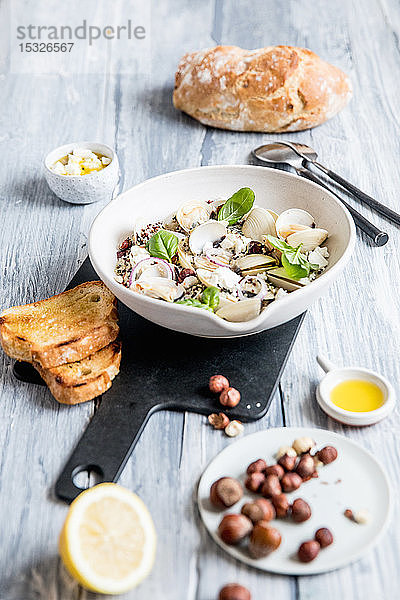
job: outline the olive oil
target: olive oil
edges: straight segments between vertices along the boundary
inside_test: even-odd
[[[345,380],[334,387],[330,395],[331,401],[338,407],[351,412],[369,412],[380,408],[384,403],[384,396],[382,390],[375,384],[368,380]]]

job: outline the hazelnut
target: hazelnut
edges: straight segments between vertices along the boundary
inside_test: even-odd
[[[232,420],[225,428],[225,434],[229,436],[230,437],[235,437],[243,432],[244,428],[243,424],[240,421],[236,420]]]
[[[317,455],[313,455],[314,466],[316,470],[323,466],[323,463],[318,459]]]
[[[368,510],[366,509],[362,509],[354,513],[354,521],[360,524],[366,524],[370,519],[370,514]]]
[[[297,455],[294,457],[287,454],[286,454],[279,458],[278,463],[285,471],[293,471],[296,465],[297,459]]]
[[[222,405],[231,408],[236,406],[239,404],[241,396],[239,391],[232,387],[228,387],[228,388],[223,390],[220,395],[219,400]]]
[[[282,494],[275,496],[272,497],[271,501],[275,509],[277,518],[285,518],[287,515],[289,511],[289,502],[285,494],[282,493]]]
[[[214,393],[218,394],[229,387],[229,382],[227,378],[221,375],[213,375],[215,376],[210,377],[209,384],[209,388],[212,393]]]
[[[243,494],[243,487],[239,481],[230,477],[222,477],[213,483],[210,490],[210,500],[213,505],[219,508],[227,508],[232,506],[242,498]]]
[[[250,464],[249,465],[247,469],[247,474],[250,474],[256,472],[260,472],[264,471],[267,467],[266,461],[262,459],[258,459]]]
[[[284,492],[291,492],[299,488],[303,481],[301,477],[297,473],[289,472],[290,473],[285,473],[281,480],[281,487]]]
[[[230,422],[230,419],[223,413],[215,414],[217,413],[213,413],[208,416],[208,420],[210,424],[214,427],[214,429],[220,430],[225,429]]]
[[[332,446],[327,446],[319,450],[316,454],[317,458],[325,465],[330,463],[336,460],[338,454],[336,449]]]
[[[328,546],[333,543],[333,536],[331,532],[328,528],[323,527],[323,528],[318,529],[315,534],[315,540],[319,543],[321,548],[324,548]]]
[[[315,441],[312,438],[304,436],[304,437],[297,438],[293,443],[292,446],[298,455],[309,452],[314,445],[315,445]]]
[[[302,562],[306,563],[310,562],[316,558],[319,552],[320,548],[320,544],[314,540],[303,542],[300,546],[298,550],[298,559]]]
[[[248,517],[253,523],[255,523],[261,520],[268,521],[272,520],[276,516],[275,510],[270,500],[259,498],[255,502],[249,503],[245,503],[241,509],[241,513]]]
[[[265,479],[265,475],[261,472],[254,472],[249,475],[246,479],[245,483],[245,487],[250,491],[254,492],[258,492],[262,484],[264,483]]]
[[[287,455],[296,458],[297,454],[295,450],[290,446],[281,446],[276,454],[276,459],[279,460],[282,456]]]
[[[308,503],[304,500],[298,497],[293,503],[291,509],[291,514],[292,518],[296,523],[300,523],[308,520],[311,516],[311,509]]]
[[[236,545],[250,533],[252,529],[252,522],[244,514],[226,514],[220,522],[218,529],[218,533],[223,542],[229,545]]]
[[[276,465],[272,465],[265,468],[264,472],[266,476],[271,475],[276,475],[280,480],[284,474],[284,470],[282,466],[278,464],[274,464]]]
[[[251,600],[251,595],[248,589],[241,585],[236,583],[226,585],[220,590],[218,600]]]
[[[278,548],[281,542],[281,533],[275,528],[271,527],[267,521],[259,521],[254,527],[250,537],[249,546],[249,553],[254,558],[261,558],[266,556]]]
[[[281,485],[279,479],[277,475],[268,475],[265,479],[265,481],[262,486],[261,491],[262,495],[267,498],[270,498],[274,496],[282,493]]]
[[[305,454],[301,456],[301,457],[296,467],[296,473],[304,480],[310,479],[312,477],[315,470],[315,466],[313,457],[309,454]]]

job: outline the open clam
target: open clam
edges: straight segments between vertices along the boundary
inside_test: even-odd
[[[270,234],[271,235],[276,236],[275,220],[273,215],[267,210],[261,207],[253,207],[248,214],[243,224],[242,229],[243,235],[256,241],[262,242],[263,236]]]
[[[278,267],[280,268],[273,269],[267,272],[267,276],[270,283],[287,291],[290,292],[303,288],[306,284],[303,282],[288,277],[286,272],[283,267]]]
[[[177,252],[179,260],[180,263],[183,268],[191,269],[192,270],[194,266],[194,257],[185,249],[185,245],[184,240],[182,240],[178,243]]]
[[[262,254],[250,254],[239,258],[236,260],[235,265],[240,271],[243,276],[248,275],[255,275],[264,272],[269,269],[277,265],[276,259],[271,256]]]
[[[173,302],[183,295],[184,289],[182,285],[172,280],[159,277],[150,276],[144,274],[132,284],[131,289],[147,296],[154,298],[160,298],[168,302]]]
[[[176,212],[176,218],[179,224],[187,233],[197,226],[209,220],[212,208],[205,202],[197,200],[192,200],[182,205]]]
[[[315,250],[322,243],[323,243],[328,236],[328,232],[324,229],[320,228],[310,228],[290,234],[286,239],[287,243],[291,246],[296,247],[302,244],[301,252],[306,252]]]
[[[301,209],[291,208],[281,213],[276,220],[276,230],[278,237],[286,240],[288,236],[296,232],[306,230],[310,228],[314,225],[314,219],[311,214]]]
[[[241,322],[248,321],[258,316],[261,310],[261,300],[258,298],[253,298],[245,300],[223,306],[216,311],[216,315],[228,321],[235,322]]]
[[[201,254],[207,246],[211,247],[214,243],[219,241],[226,235],[227,231],[225,224],[215,220],[208,220],[193,229],[189,237],[189,246],[193,254]]]

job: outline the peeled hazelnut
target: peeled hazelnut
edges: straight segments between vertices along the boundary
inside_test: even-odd
[[[210,500],[213,505],[219,508],[227,508],[232,506],[242,498],[243,494],[243,487],[239,481],[230,477],[223,477],[213,483],[210,490]]]
[[[318,459],[317,455],[313,455],[314,466],[316,470],[323,466],[323,463]]]
[[[316,558],[319,552],[320,548],[320,544],[314,540],[303,542],[300,546],[298,550],[298,557],[301,562],[310,562]]]
[[[213,375],[215,376],[210,377],[209,384],[209,388],[212,393],[214,393],[218,394],[229,387],[229,382],[227,378],[221,375]]]
[[[311,509],[308,503],[301,498],[297,498],[292,504],[291,513],[292,518],[296,523],[300,523],[308,520],[311,516]]]
[[[251,600],[251,595],[248,589],[236,583],[226,585],[220,590],[218,600]]]
[[[355,512],[354,515],[354,521],[360,524],[366,524],[370,519],[370,514],[368,510],[366,509],[362,509],[360,510]]]
[[[219,400],[222,405],[231,408],[236,406],[239,404],[241,396],[239,391],[232,387],[228,387],[228,388],[223,390],[220,395]]]
[[[279,462],[279,459],[285,455],[296,458],[297,454],[295,450],[290,446],[281,446],[276,454],[276,458]]]
[[[304,480],[310,479],[315,471],[315,466],[313,457],[309,454],[305,454],[301,456],[301,457],[296,467],[296,473]]]
[[[281,533],[275,528],[271,527],[269,523],[265,521],[259,521],[254,527],[250,537],[249,546],[249,552],[252,557],[257,558],[261,558],[267,556],[272,552],[278,548],[281,542]]]
[[[250,474],[256,472],[260,472],[264,471],[267,467],[266,461],[262,459],[258,459],[250,464],[247,468],[247,474]]]
[[[297,438],[293,443],[292,446],[298,455],[309,452],[314,445],[315,445],[315,441],[312,438],[304,436],[304,437]]]
[[[282,493],[281,495],[275,496],[272,497],[271,501],[275,509],[277,518],[285,518],[287,515],[289,511],[289,502],[285,494]]]
[[[315,540],[319,543],[321,548],[324,548],[328,546],[333,543],[333,536],[331,532],[328,528],[323,527],[323,528],[318,529],[315,534]]]
[[[336,460],[338,454],[336,449],[332,446],[327,446],[317,452],[316,455],[319,460],[325,465],[330,463]]]
[[[281,480],[281,487],[284,492],[291,492],[299,488],[303,482],[302,478],[296,473],[291,472],[289,473],[285,473]]]
[[[272,465],[265,468],[264,472],[266,476],[271,475],[276,475],[280,480],[284,474],[284,470],[282,466],[278,464],[274,464],[276,465]]]
[[[230,422],[230,419],[223,413],[215,414],[217,413],[213,413],[208,416],[208,420],[210,424],[214,427],[214,429],[220,430],[225,429]]]
[[[285,471],[293,471],[296,465],[297,459],[297,455],[294,457],[287,454],[286,454],[279,458],[278,463]]]
[[[272,520],[276,516],[275,510],[270,500],[259,498],[255,502],[249,503],[245,503],[241,509],[241,513],[248,517],[253,523],[255,523],[261,520],[268,521]]]
[[[264,497],[269,498],[282,493],[281,485],[279,479],[277,475],[268,475],[265,479],[261,489],[261,493]]]
[[[225,434],[229,436],[230,437],[235,437],[243,432],[244,428],[243,424],[240,421],[236,420],[232,420],[225,428]]]
[[[257,493],[264,482],[265,480],[265,475],[261,472],[254,472],[249,475],[246,479],[245,483],[245,487],[250,491]]]
[[[237,544],[251,532],[252,528],[252,522],[245,515],[239,514],[227,514],[222,519],[218,528],[218,533],[220,537],[226,544],[233,545]]]

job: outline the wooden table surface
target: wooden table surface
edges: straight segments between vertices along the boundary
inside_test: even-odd
[[[87,232],[101,205],[74,206],[62,202],[50,192],[43,178],[41,161],[47,152],[61,143],[82,139],[97,139],[115,147],[122,165],[122,190],[160,173],[202,165],[248,163],[250,150],[261,143],[279,139],[279,135],[235,133],[208,129],[173,109],[171,95],[176,64],[184,52],[221,43],[253,48],[281,43],[307,47],[348,72],[354,85],[354,99],[340,115],[315,130],[283,136],[313,145],[325,163],[386,204],[400,211],[399,185],[400,95],[399,6],[395,0],[288,0],[279,3],[272,0],[173,0],[151,3],[151,55],[137,76],[127,43],[117,63],[107,60],[101,73],[76,73],[40,74],[8,72],[4,35],[8,32],[6,14],[2,13],[0,144],[1,203],[0,214],[1,307],[34,301],[62,290],[87,254]],[[239,564],[218,549],[200,524],[194,500],[194,487],[207,462],[232,441],[209,428],[205,418],[194,414],[158,413],[151,418],[119,482],[140,495],[153,514],[158,534],[158,552],[152,575],[138,588],[122,597],[127,599],[214,600],[222,583],[238,580],[252,589],[254,599],[392,600],[400,597],[398,513],[376,549],[354,564],[326,575],[299,578],[264,574]],[[344,434],[373,452],[384,463],[398,495],[399,477],[398,411],[377,426],[350,429],[327,418],[316,406],[315,389],[321,373],[314,356],[320,352],[341,365],[360,365],[381,371],[399,387],[400,277],[397,228],[364,207],[360,211],[389,233],[391,242],[380,249],[359,234],[352,262],[328,293],[307,314],[269,413],[262,421],[246,426],[246,433],[281,425],[321,427]],[[68,507],[55,499],[52,485],[95,410],[93,401],[76,407],[59,406],[46,389],[17,382],[12,375],[12,361],[1,352],[0,395],[0,600],[56,600],[91,599],[97,597],[82,590],[66,576],[57,554],[57,539]],[[124,22],[135,4],[127,0],[96,3],[110,23]],[[51,22],[50,3],[19,0],[34,22]],[[66,13],[70,3],[58,3],[57,10]]]

